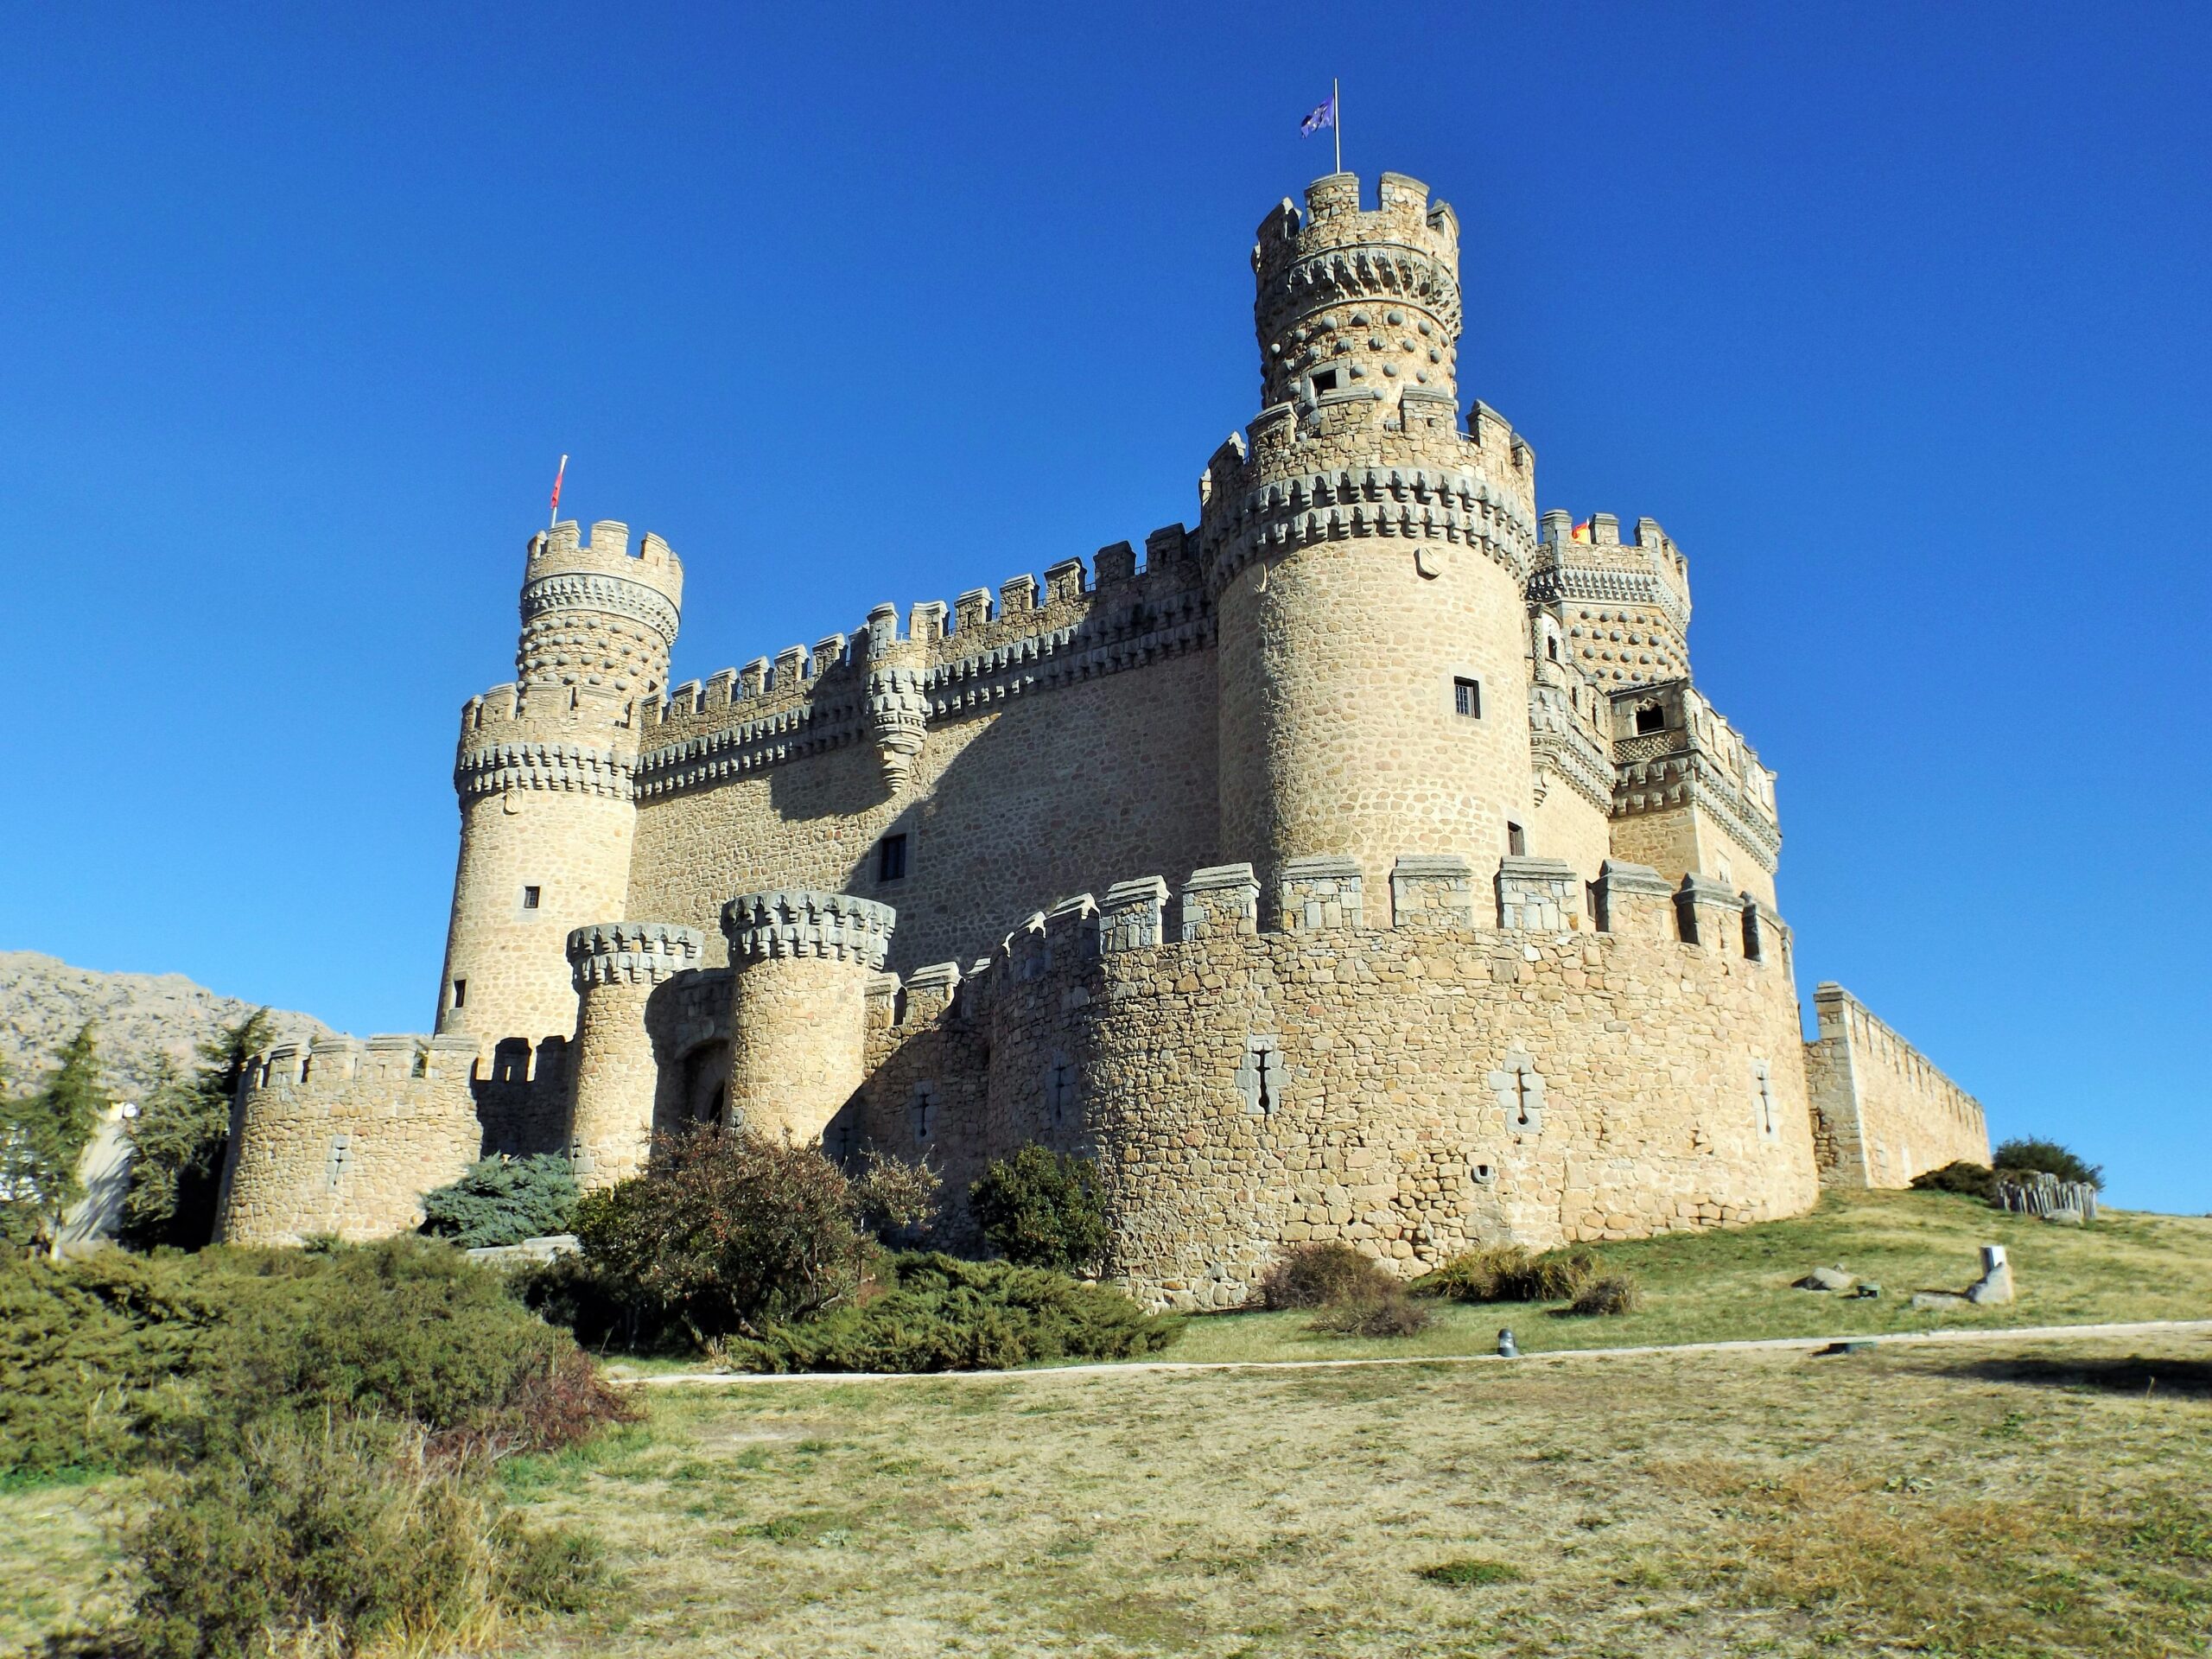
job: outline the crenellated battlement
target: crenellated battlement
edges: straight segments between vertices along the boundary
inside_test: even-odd
[[[950,607],[936,600],[911,606],[903,633],[895,606],[878,606],[848,642],[842,634],[810,652],[801,647],[676,688],[664,702],[646,704],[639,715],[639,793],[643,799],[699,787],[858,741],[881,742],[886,708],[929,721],[954,718],[1022,696],[1136,667],[1212,644],[1211,610],[1190,556],[1192,537],[1180,524],[1147,536],[1144,569],[1127,542],[1101,549],[1090,563],[1074,557],[1049,566],[1042,583],[1025,572],[992,589],[968,589]]]
[[[700,965],[705,941],[701,931],[677,925],[645,922],[613,922],[592,925],[570,931],[565,945],[576,990],[582,995],[588,987],[610,984],[654,985]]]
[[[734,964],[785,958],[825,958],[855,963],[873,971],[881,968],[896,917],[891,906],[844,893],[793,889],[741,894],[724,906],[721,919]]]
[[[411,1230],[421,1222],[420,1193],[457,1178],[477,1155],[482,1136],[472,1085],[480,1046],[471,1035],[386,1034],[361,1040],[345,1035],[276,1045],[248,1058],[232,1108],[233,1144],[219,1200],[219,1238],[240,1244],[293,1244],[319,1233],[361,1241]]]
[[[1510,495],[1478,471],[1410,466],[1332,468],[1256,479],[1233,498],[1228,492],[1243,480],[1209,474],[1214,489],[1205,522],[1204,550],[1210,588],[1217,594],[1254,560],[1308,546],[1376,537],[1465,545],[1524,579],[1534,549],[1534,531]]]

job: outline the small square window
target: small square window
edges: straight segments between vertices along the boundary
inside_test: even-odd
[[[522,893],[522,907],[525,910],[536,910],[540,906],[541,889],[538,886],[531,885],[524,887]]]
[[[1317,395],[1335,391],[1338,386],[1338,373],[1334,368],[1316,372],[1313,377],[1313,389]]]
[[[908,836],[903,833],[886,836],[878,843],[878,881],[887,882],[903,880],[907,873]]]
[[[465,1007],[467,986],[466,978],[456,978],[452,982],[453,988],[451,1006],[454,1010]]]
[[[1453,684],[1455,714],[1464,717],[1479,718],[1481,714],[1480,688],[1478,680],[1455,677]]]

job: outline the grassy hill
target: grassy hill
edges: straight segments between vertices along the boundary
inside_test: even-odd
[[[1838,1198],[1801,1220],[1607,1248],[1607,1264],[1638,1275],[1645,1310],[1622,1319],[1573,1321],[1531,1307],[1458,1309],[1410,1343],[1354,1343],[1307,1334],[1301,1314],[1196,1319],[1172,1359],[1484,1351],[1509,1320],[1535,1354],[1517,1363],[1339,1370],[1049,1370],[999,1378],[793,1379],[652,1391],[649,1421],[558,1458],[510,1460],[504,1480],[536,1521],[580,1521],[606,1541],[616,1588],[578,1618],[497,1631],[497,1651],[540,1656],[1062,1655],[1265,1659],[1451,1655],[1691,1659],[1719,1655],[2110,1656],[2120,1659],[2201,1651],[2212,1618],[2212,1338],[2199,1332],[1907,1345],[1831,1357],[1777,1350],[1604,1356],[1540,1351],[1611,1344],[2212,1316],[2212,1220],[2120,1213],[2084,1231],[2018,1219],[1944,1195]],[[138,1501],[131,1481],[0,1491],[0,1645],[35,1640],[100,1605],[108,1525]],[[2014,1306],[1930,1317],[1903,1306],[1913,1287],[1964,1286],[1983,1241],[2010,1246],[2023,1291]],[[1787,1287],[1809,1265],[1837,1262],[1885,1286],[1880,1301],[1851,1302]]]
[[[1240,1360],[1490,1352],[1500,1325],[1510,1325],[1523,1352],[1604,1346],[2212,1317],[2212,1218],[2107,1211],[2094,1226],[2075,1229],[1994,1211],[1977,1200],[1955,1195],[1906,1192],[1829,1195],[1813,1215],[1726,1231],[1679,1234],[1599,1249],[1605,1268],[1631,1274],[1643,1295],[1637,1312],[1614,1319],[1569,1319],[1528,1304],[1442,1307],[1430,1329],[1415,1338],[1366,1341],[1313,1334],[1305,1314],[1253,1313],[1195,1319],[1168,1359]],[[1978,1249],[1985,1243],[2006,1246],[2019,1293],[2014,1304],[1939,1313],[1911,1311],[1910,1296],[1919,1289],[1962,1290],[1980,1274]],[[1859,1300],[1791,1287],[1814,1265],[1839,1265],[1883,1288],[1879,1300]]]

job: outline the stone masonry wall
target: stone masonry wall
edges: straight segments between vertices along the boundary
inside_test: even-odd
[[[1842,987],[1825,982],[1816,988],[1814,1000],[1820,1036],[1806,1046],[1805,1058],[1823,1183],[1850,1187],[1904,1188],[1920,1173],[1960,1160],[1987,1165],[1992,1153],[1982,1106]]]
[[[1738,935],[1706,947],[1680,944],[1669,915],[1617,918],[1614,933],[1509,931],[1475,924],[1464,864],[1459,877],[1421,876],[1440,890],[1407,897],[1395,927],[1389,884],[1367,874],[1367,925],[1287,933],[1258,931],[1257,886],[1227,881],[1168,909],[1146,944],[1117,908],[1078,900],[1035,919],[946,1004],[875,1033],[861,1109],[864,1138],[907,1156],[927,1150],[957,1190],[982,1161],[1030,1140],[1097,1155],[1114,1216],[1116,1268],[1147,1300],[1186,1306],[1236,1306],[1284,1246],[1341,1237],[1408,1274],[1479,1243],[1620,1238],[1802,1213],[1818,1195],[1796,1007],[1783,951],[1746,961]],[[917,1092],[933,1102],[927,1133],[917,1134]]]
[[[253,1058],[233,1106],[231,1154],[220,1205],[219,1237],[227,1243],[294,1245],[319,1234],[359,1242],[411,1230],[422,1223],[421,1194],[456,1179],[478,1157],[481,1134],[470,1080],[477,1046],[472,1038],[397,1036],[280,1045]]]
[[[1027,575],[1005,584],[997,609],[981,590],[962,597],[953,632],[938,634],[943,607],[915,607],[919,663],[931,709],[922,746],[895,789],[887,783],[867,715],[867,648],[859,642],[821,652],[819,671],[804,677],[792,652],[764,686],[736,675],[685,688],[646,734],[626,915],[664,918],[704,930],[711,962],[724,961],[716,917],[733,893],[780,886],[849,892],[895,906],[899,920],[889,963],[895,969],[982,954],[1019,921],[1026,902],[1101,884],[1114,870],[1151,864],[1188,868],[1211,861],[1217,848],[1212,624],[1176,527],[1152,537],[1151,567],[1137,575],[1127,545],[1099,553],[1094,588],[1078,560],[1053,566],[1043,591]],[[892,833],[906,836],[905,875],[881,880],[877,844]]]

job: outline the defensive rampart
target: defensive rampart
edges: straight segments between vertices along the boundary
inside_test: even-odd
[[[1484,893],[1463,860],[1405,859],[1382,883],[1338,859],[1285,874],[1265,931],[1259,886],[1245,866],[1198,873],[1173,905],[1156,878],[1116,885],[1100,905],[1085,895],[1035,916],[968,976],[944,963],[878,992],[868,1081],[853,1111],[852,1139],[931,1159],[958,1192],[988,1160],[1028,1141],[1096,1155],[1113,1215],[1115,1271],[1150,1301],[1191,1307],[1238,1305],[1282,1247],[1340,1237],[1409,1274],[1478,1243],[1620,1238],[1800,1213],[1819,1190],[1785,935],[1773,918],[1748,933],[1713,893],[1676,893],[1646,871],[1607,871],[1609,931],[1596,931],[1575,906],[1580,883],[1513,871]]]
[[[1986,1165],[1992,1154],[1981,1105],[1839,984],[1825,982],[1816,988],[1814,1001],[1820,1035],[1806,1046],[1805,1063],[1814,1113],[1817,1154],[1823,1183],[1849,1187],[1903,1188],[1918,1173],[1961,1160]]]
[[[349,1037],[278,1045],[251,1059],[233,1105],[230,1157],[220,1205],[219,1238],[241,1244],[294,1244],[322,1234],[359,1242],[410,1230],[422,1223],[421,1194],[457,1178],[478,1156],[482,1135],[471,1082],[479,1045],[473,1036],[373,1036],[365,1043]]]

